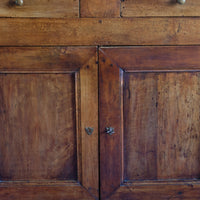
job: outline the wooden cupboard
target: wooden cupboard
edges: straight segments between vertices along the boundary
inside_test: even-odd
[[[140,0],[92,0],[57,0],[3,0],[0,4],[0,200],[44,200],[103,199],[111,200],[167,200],[200,200],[200,195],[200,126],[199,122],[200,114],[200,73],[200,3],[196,0]]]

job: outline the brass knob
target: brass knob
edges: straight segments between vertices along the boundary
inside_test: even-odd
[[[182,5],[186,3],[186,0],[177,0],[177,4],[178,3]]]
[[[17,6],[22,6],[23,4],[23,0],[16,0],[15,3]]]

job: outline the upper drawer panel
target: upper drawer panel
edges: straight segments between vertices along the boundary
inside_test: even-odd
[[[0,17],[44,17],[53,18],[74,17],[78,17],[79,15],[79,0],[1,0],[0,3]],[[22,5],[17,5],[20,4]]]
[[[129,17],[156,16],[200,16],[200,1],[198,0],[185,0],[185,4],[181,4],[176,1],[184,1],[182,0],[122,0],[121,7],[121,15],[124,17]]]

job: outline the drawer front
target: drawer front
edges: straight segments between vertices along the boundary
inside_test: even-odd
[[[200,1],[198,0],[147,0],[123,0],[121,4],[121,15],[124,17],[132,17],[139,16],[137,17],[148,16],[200,16]],[[182,1],[185,4],[181,4]],[[180,3],[177,2],[180,1]]]
[[[74,17],[78,17],[79,15],[79,1],[77,0],[64,0],[66,1],[60,0],[50,0],[52,1],[46,0],[4,0],[0,1],[0,17],[46,17],[53,18]]]

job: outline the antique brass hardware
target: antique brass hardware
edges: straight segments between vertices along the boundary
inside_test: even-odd
[[[182,4],[182,5],[186,3],[186,0],[177,0],[177,3]]]
[[[23,4],[23,0],[16,0],[15,3],[17,6],[22,6]]]
[[[106,127],[105,130],[106,133],[110,135],[114,134],[115,132],[114,133],[114,128],[112,127]]]

